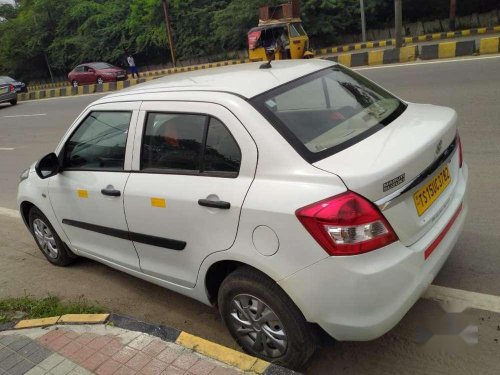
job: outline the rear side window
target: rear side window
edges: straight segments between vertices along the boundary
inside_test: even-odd
[[[315,162],[351,146],[379,130],[391,122],[403,112],[406,107],[401,101],[380,87],[355,72],[340,66],[334,66],[279,87],[252,99],[252,103],[307,161]]]
[[[132,112],[91,112],[72,135],[67,142],[64,149],[64,169],[92,170],[109,170],[118,171],[124,169],[125,152],[129,126]]]
[[[241,152],[234,138],[224,124],[217,119],[206,115],[166,113],[148,113],[141,151],[141,169],[145,171],[185,174],[213,175],[225,177],[236,177],[239,171],[241,160]]]

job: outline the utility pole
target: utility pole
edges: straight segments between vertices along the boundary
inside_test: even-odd
[[[171,53],[172,63],[175,68],[176,64],[175,49],[173,40],[171,27],[169,15],[168,5],[167,0],[162,0],[162,2],[164,14],[165,21],[167,34],[168,39]]]
[[[401,48],[402,46],[402,0],[395,0],[395,30],[396,48]]]
[[[454,31],[456,27],[456,0],[450,0],[450,5],[449,22],[449,26],[451,31]]]
[[[366,25],[365,16],[364,5],[364,1],[362,0],[360,0],[361,21],[362,35],[362,42],[366,42]]]

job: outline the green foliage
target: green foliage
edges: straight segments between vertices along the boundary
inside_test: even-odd
[[[170,61],[170,47],[167,39],[161,0],[16,0],[14,7],[8,4],[0,5],[0,73],[11,75],[24,80],[49,77],[49,65],[56,76],[65,76],[69,70],[79,63],[98,60],[125,66],[125,50],[134,53],[137,65],[164,63]],[[246,36],[249,29],[257,25],[259,7],[266,4],[273,5],[286,2],[288,0],[169,0],[176,53],[178,60],[224,53],[246,49]],[[325,46],[337,43],[340,35],[358,33],[360,28],[359,0],[302,0],[301,16],[313,46]],[[450,0],[403,0],[404,19],[413,22],[419,19],[446,18]],[[393,0],[364,0],[368,28],[388,27],[393,23]],[[498,8],[498,0],[459,0],[457,11],[459,15],[487,11]]]
[[[0,299],[0,324],[12,320],[13,316],[18,313],[22,313],[26,319],[56,316],[67,314],[101,313],[104,310],[96,304],[91,303],[82,297],[73,300],[63,301],[54,296],[49,296],[44,298],[38,299],[28,295],[18,298],[12,298]]]

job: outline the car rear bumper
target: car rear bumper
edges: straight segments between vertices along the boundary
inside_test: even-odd
[[[0,103],[6,102],[10,102],[11,100],[15,100],[17,97],[17,93],[15,92],[7,92],[9,93],[4,93],[0,94]]]
[[[468,171],[465,163],[459,175],[460,181],[448,206],[431,230],[415,244],[408,248],[399,241],[376,251],[356,256],[338,257],[330,257],[316,263],[278,282],[301,310],[307,320],[318,324],[328,333],[337,340],[352,340],[361,341],[374,339],[381,336],[396,325],[419,298],[436,276],[454,247],[462,230],[468,210],[466,196]],[[433,252],[428,254],[431,247]]]

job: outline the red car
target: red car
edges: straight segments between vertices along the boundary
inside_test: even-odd
[[[126,70],[109,64],[104,62],[94,62],[90,63],[87,63],[76,66],[68,75],[68,80],[74,88],[80,85],[97,84],[101,84],[105,82],[114,82],[127,79],[127,74]]]

